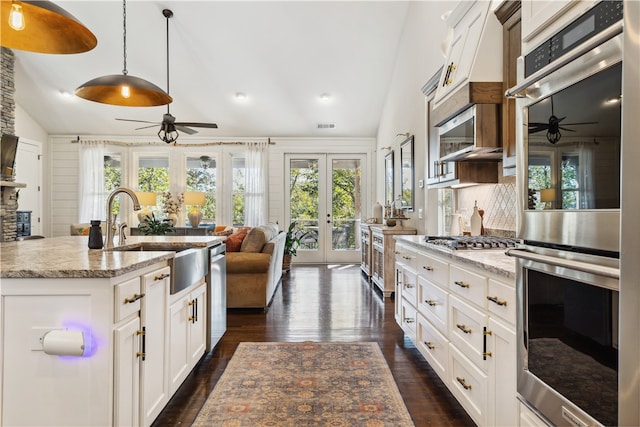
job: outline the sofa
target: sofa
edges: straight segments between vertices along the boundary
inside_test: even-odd
[[[282,276],[282,265],[286,233],[280,231],[275,223],[251,228],[242,226],[226,238],[225,242],[227,246],[226,260],[227,280],[227,308],[258,308],[267,309],[270,304]]]

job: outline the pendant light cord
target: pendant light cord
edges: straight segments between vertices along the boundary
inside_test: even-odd
[[[127,39],[126,41],[127,36],[126,25],[126,0],[123,0],[123,64],[124,62],[123,74],[126,75],[128,74],[127,67],[127,54],[126,45]]]
[[[169,75],[169,57],[170,59],[169,52],[169,19],[173,14],[166,14],[166,70],[167,80],[166,84],[167,90],[167,94],[170,94],[170,88],[169,84],[170,80]],[[167,113],[170,114],[170,107],[168,103],[167,106]]]

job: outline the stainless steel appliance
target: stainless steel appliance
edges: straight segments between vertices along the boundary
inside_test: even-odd
[[[517,96],[517,165],[518,229],[516,235],[524,244],[506,251],[517,259],[518,335],[518,373],[517,386],[519,399],[552,425],[617,425],[619,416],[618,375],[618,347],[621,162],[623,27],[623,1],[601,1],[519,60],[520,84],[506,92],[508,96]]]
[[[226,318],[227,314],[226,293],[226,244],[220,244],[209,249],[209,269],[206,276],[207,287],[207,307],[209,307],[209,319],[207,335],[207,351],[210,351],[218,342],[226,331],[227,323]]]
[[[499,249],[514,248],[519,242],[519,240],[512,238],[488,236],[425,236],[425,241],[427,244],[450,250],[468,250]]]
[[[444,123],[436,125],[438,129],[440,162],[445,162],[465,160],[472,160],[481,161],[502,159],[502,146],[498,131],[499,127],[499,104],[475,104]]]

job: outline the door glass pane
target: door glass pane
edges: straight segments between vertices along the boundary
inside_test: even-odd
[[[290,216],[292,222],[297,222],[299,228],[304,235],[302,238],[298,251],[311,250],[317,250],[318,246],[319,220],[318,216],[319,208],[319,178],[318,159],[292,159],[290,162]]]
[[[104,194],[105,206],[109,194],[114,190],[122,186],[122,168],[121,153],[109,153],[104,155]],[[116,197],[113,201],[112,210],[112,214],[119,212],[119,197]]]
[[[194,157],[187,157],[186,164],[186,190],[189,191],[205,192],[205,205],[198,208],[203,215],[202,219],[202,223],[216,223],[216,207],[217,169],[216,160],[206,156],[196,156]],[[202,161],[204,157],[206,161]]]
[[[361,171],[360,160],[354,159],[333,159],[332,164],[332,216],[333,220],[332,225],[332,250],[360,250],[359,227],[359,219],[361,216]]]

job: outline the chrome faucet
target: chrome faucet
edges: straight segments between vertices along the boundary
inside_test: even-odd
[[[116,229],[116,214],[112,218],[111,214],[113,201],[116,195],[123,193],[129,195],[132,200],[134,204],[133,209],[136,211],[141,209],[138,199],[136,195],[133,191],[129,189],[124,187],[120,187],[112,191],[109,195],[107,201],[107,215],[106,230],[105,249],[114,248],[113,239],[115,235]]]
[[[119,237],[118,244],[120,246],[124,245],[126,242],[125,228],[127,228],[127,223],[123,221],[120,225],[118,229],[118,233]]]

